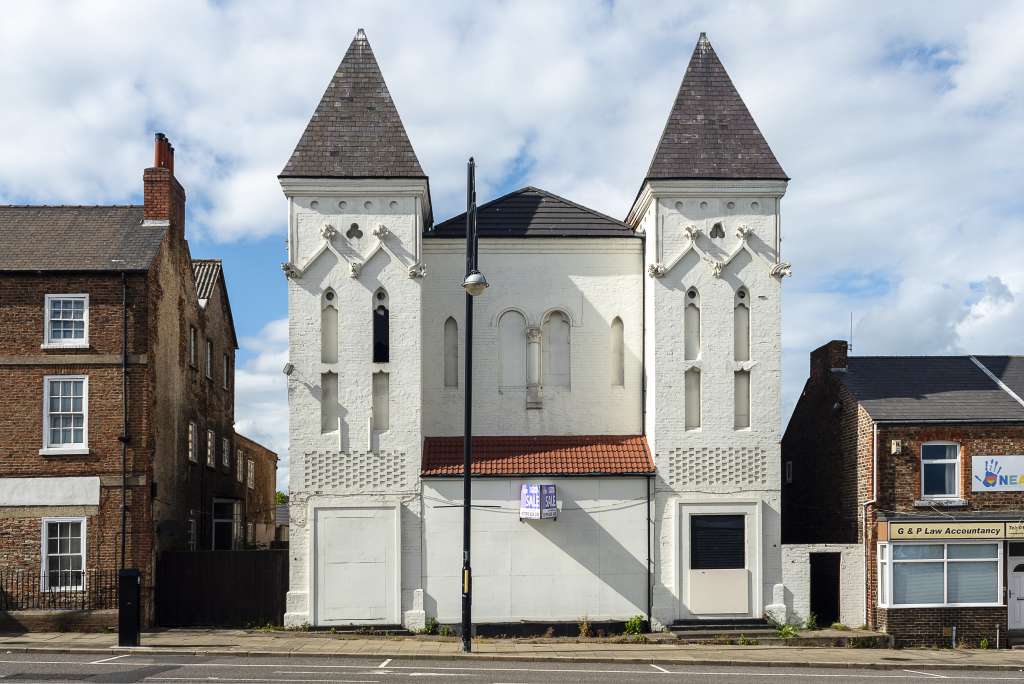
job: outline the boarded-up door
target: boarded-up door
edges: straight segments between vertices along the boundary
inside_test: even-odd
[[[317,624],[392,624],[400,622],[397,616],[396,512],[390,508],[334,508],[316,510],[316,554]]]

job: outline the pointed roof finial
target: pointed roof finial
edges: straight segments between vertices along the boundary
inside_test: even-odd
[[[705,33],[701,32],[648,171],[647,179],[727,179],[788,180],[719,59]]]
[[[355,36],[285,167],[280,177],[331,178],[426,178],[401,120],[364,31],[361,27]]]

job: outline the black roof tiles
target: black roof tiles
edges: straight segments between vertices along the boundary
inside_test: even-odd
[[[786,176],[706,36],[702,33],[692,55],[647,174],[647,179],[712,179],[789,180]]]
[[[42,206],[0,206],[0,271],[130,271],[147,270],[158,252],[168,227],[159,225],[144,225],[142,206]]]
[[[353,40],[285,167],[280,177],[339,178],[426,178],[424,174],[364,32],[360,29]]]
[[[527,186],[479,206],[477,210],[477,227],[479,237],[635,237],[635,233],[623,222],[549,192],[531,186]],[[432,238],[465,237],[465,212],[440,223],[424,233],[425,237]]]
[[[977,422],[1024,421],[1024,407],[968,356],[887,356],[883,357],[849,357],[847,370],[833,372],[854,395],[872,418],[879,421],[932,422]],[[1024,357],[988,356],[976,358],[998,379],[1020,395],[1014,385],[1024,392]]]

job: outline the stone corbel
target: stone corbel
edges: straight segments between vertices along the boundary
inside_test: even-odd
[[[373,235],[382,241],[392,233],[384,224],[379,224],[373,231]]]
[[[409,278],[421,278],[425,277],[427,271],[425,263],[415,263],[409,267],[408,272]]]
[[[300,275],[299,271],[292,263],[288,262],[283,262],[281,265],[281,269],[287,279],[292,279]]]
[[[336,236],[338,232],[336,228],[333,224],[327,223],[323,225],[321,231],[321,235],[325,240],[330,241]]]
[[[358,278],[362,267],[364,263],[357,261],[349,262],[349,274],[351,278]]]
[[[659,278],[663,277],[667,273],[667,269],[664,264],[658,263],[653,263],[648,266],[648,275],[653,278]]]
[[[785,277],[793,275],[791,273],[792,267],[790,263],[786,262],[777,262],[771,266],[769,270],[769,275],[780,280]]]
[[[715,259],[709,256],[705,256],[704,260],[707,264],[711,272],[712,277],[716,278],[720,278],[723,270],[726,263]]]

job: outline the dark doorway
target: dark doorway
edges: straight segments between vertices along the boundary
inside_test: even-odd
[[[825,628],[839,621],[840,613],[840,553],[810,553],[810,610],[815,615],[819,626]]]

